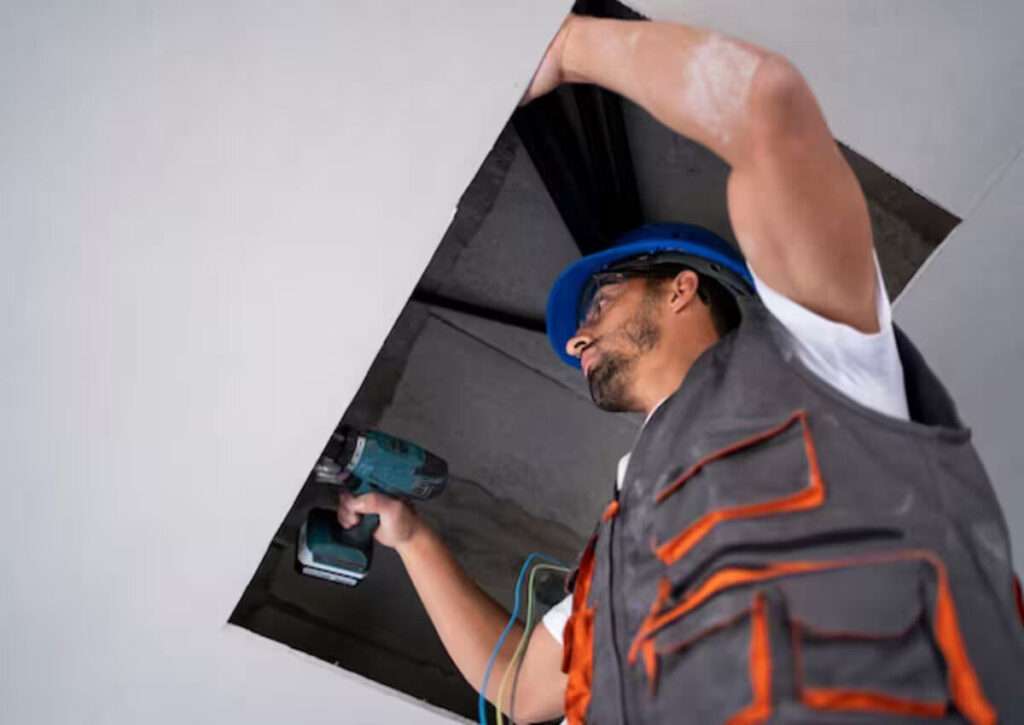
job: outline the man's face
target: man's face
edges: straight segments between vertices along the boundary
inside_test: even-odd
[[[576,334],[568,343],[569,353],[579,357],[583,371],[587,379],[591,396],[596,405],[607,412],[642,411],[642,406],[636,398],[635,388],[638,364],[641,358],[655,348],[661,336],[660,323],[657,312],[657,287],[650,287],[644,278],[633,278],[605,285],[598,289]]]

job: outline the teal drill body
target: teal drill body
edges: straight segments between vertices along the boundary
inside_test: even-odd
[[[408,441],[377,431],[358,431],[342,425],[333,435],[314,469],[316,480],[323,484],[347,488],[355,496],[376,492],[406,500],[425,500],[440,494],[447,482],[447,464],[443,459]],[[358,524],[348,530],[339,525],[334,511],[324,509],[312,509],[300,531],[297,552],[297,565],[302,573],[353,586],[367,575],[372,561],[373,535],[379,523],[379,516],[365,515]]]

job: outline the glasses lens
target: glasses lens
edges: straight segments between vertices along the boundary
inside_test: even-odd
[[[580,298],[577,313],[577,327],[581,326],[589,316],[594,297],[599,286],[596,281],[595,277],[591,277],[584,288]]]
[[[587,283],[580,298],[577,316],[577,326],[580,326],[591,317],[593,303],[599,289],[605,285],[623,280],[627,276],[619,272],[600,272],[593,275]]]

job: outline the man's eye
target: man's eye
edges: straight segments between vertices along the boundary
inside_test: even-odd
[[[588,323],[592,323],[596,321],[606,307],[608,302],[608,296],[602,292],[598,292],[592,299],[588,306],[586,314],[581,322]]]

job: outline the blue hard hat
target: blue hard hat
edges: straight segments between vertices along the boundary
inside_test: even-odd
[[[620,237],[611,248],[583,257],[564,270],[555,282],[548,300],[546,313],[547,331],[550,342],[558,356],[569,365],[579,368],[579,359],[566,353],[565,346],[575,334],[580,318],[581,296],[593,274],[605,271],[626,260],[647,256],[688,265],[722,283],[725,288],[737,296],[754,294],[754,282],[741,254],[730,244],[712,232],[696,225],[676,223],[659,223],[644,225]]]

